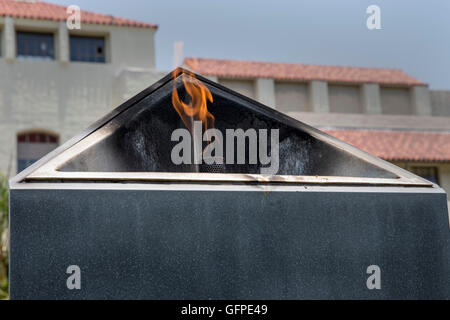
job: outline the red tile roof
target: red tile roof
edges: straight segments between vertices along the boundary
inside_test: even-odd
[[[304,81],[319,80],[333,82],[356,83],[376,83],[388,85],[399,85],[403,86],[426,85],[426,84],[406,74],[402,71],[398,69],[366,68],[360,67],[327,66],[283,63],[261,62],[234,60],[204,59],[202,58],[187,58],[183,61],[185,66],[195,72],[205,75],[232,78],[272,78],[282,80],[291,80]]]
[[[358,148],[369,153],[386,160],[392,161],[396,160],[401,161],[450,161],[450,133],[434,132],[389,131],[368,130],[324,130],[325,132]]]
[[[0,16],[7,16],[17,18],[35,19],[57,21],[65,21],[69,16],[66,11],[66,7],[45,2],[37,1],[25,2],[27,1],[4,0],[0,0]],[[151,28],[156,29],[157,25],[123,18],[115,17],[109,15],[94,13],[81,10],[81,22],[88,24],[96,24],[122,26],[134,27]]]

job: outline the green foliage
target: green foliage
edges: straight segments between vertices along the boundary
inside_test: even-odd
[[[6,177],[0,173],[0,299],[8,299],[8,244],[7,246],[8,238],[8,209],[9,205],[8,198],[8,181]]]

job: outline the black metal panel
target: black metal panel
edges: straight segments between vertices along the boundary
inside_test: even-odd
[[[445,193],[396,192],[383,187],[367,192],[337,191],[328,186],[327,191],[281,192],[160,190],[11,190],[11,299],[101,299],[105,298],[150,299],[378,299],[433,299],[450,298],[450,234]],[[81,268],[82,290],[67,290],[65,269],[70,265],[77,265]],[[370,265],[379,265],[381,269],[381,290],[368,290],[366,286],[366,268]]]

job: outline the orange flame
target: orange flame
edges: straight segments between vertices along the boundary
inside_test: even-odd
[[[213,98],[211,93],[207,87],[195,77],[193,73],[186,71],[181,76],[186,91],[191,98],[190,102],[187,104],[180,99],[176,86],[176,82],[175,80],[172,95],[172,102],[173,106],[188,129],[192,132],[192,129],[194,121],[202,121],[205,131],[209,128],[214,128],[214,116],[207,110],[207,102],[213,102]],[[174,71],[174,80],[176,79],[181,71],[178,69]]]

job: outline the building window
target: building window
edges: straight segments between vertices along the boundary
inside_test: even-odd
[[[18,172],[20,172],[29,166],[54,149],[58,146],[58,136],[53,134],[38,132],[26,132],[18,135],[17,140],[17,146]]]
[[[54,60],[54,38],[53,34],[49,33],[20,32],[17,32],[17,57],[37,58],[41,59]]]
[[[106,63],[105,44],[105,38],[101,37],[70,36],[70,49],[71,61],[88,62]]]
[[[438,184],[438,168],[436,167],[411,167],[410,171],[419,176],[427,180],[436,184]]]

